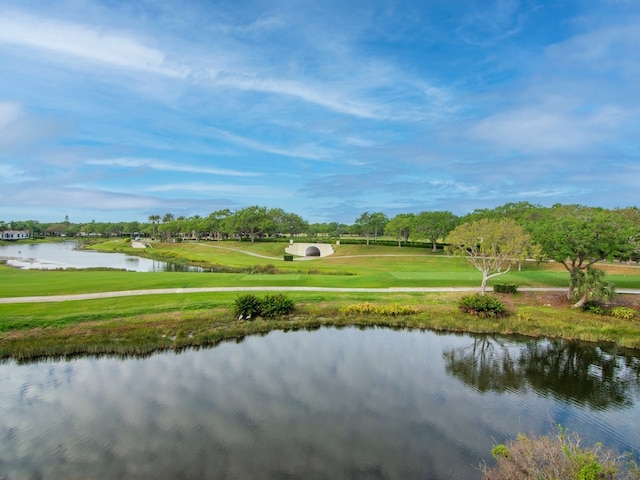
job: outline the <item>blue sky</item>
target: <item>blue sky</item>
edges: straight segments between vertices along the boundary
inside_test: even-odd
[[[429,210],[449,210],[461,216],[471,210],[522,201],[545,205],[576,203],[611,208],[640,205],[640,2],[633,0],[409,0],[119,1],[66,0],[56,1],[0,1],[0,220],[87,221],[146,221],[150,214],[203,215],[226,207],[232,210],[255,204],[297,213],[310,222],[338,221],[351,224],[362,212],[381,211],[388,215]]]

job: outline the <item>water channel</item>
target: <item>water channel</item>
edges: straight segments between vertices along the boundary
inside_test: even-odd
[[[42,270],[74,268],[78,269],[97,268],[104,268],[143,272],[180,271],[202,271],[202,268],[161,261],[120,253],[108,253],[79,249],[80,243],[73,241],[41,243],[5,243],[0,246],[0,259],[6,260],[7,265],[23,269],[38,269]]]
[[[640,452],[640,357],[637,352],[592,344],[507,337],[460,335],[389,329],[325,328],[313,331],[276,332],[218,345],[214,348],[158,353],[145,358],[90,357],[22,364],[8,362],[0,365],[0,479],[124,478],[211,479],[478,479],[481,460],[491,461],[491,445],[514,438],[517,433],[551,433],[557,423],[582,434],[588,444],[600,441],[618,450]]]

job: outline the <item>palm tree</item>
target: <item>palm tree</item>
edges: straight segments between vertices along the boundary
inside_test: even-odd
[[[573,292],[575,302],[573,306],[575,308],[583,307],[588,301],[611,301],[615,295],[614,284],[606,280],[604,271],[589,265],[585,271],[580,271],[577,280],[575,288]]]
[[[157,228],[156,226],[157,224],[160,220],[160,216],[158,215],[150,215],[148,218],[148,220],[152,223],[153,227],[153,236],[155,237],[157,233]]]

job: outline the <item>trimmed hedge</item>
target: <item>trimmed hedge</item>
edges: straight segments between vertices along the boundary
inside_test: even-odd
[[[251,294],[246,294],[237,297],[234,303],[233,310],[234,315],[239,319],[252,320],[260,316],[266,318],[272,318],[278,316],[287,315],[293,312],[295,308],[294,301],[282,294],[267,295],[261,299],[255,295]]]
[[[501,283],[499,284],[495,284],[493,287],[493,291],[496,293],[513,294],[517,293],[518,288],[518,284],[505,284]]]
[[[497,297],[488,295],[474,294],[475,295],[464,296],[458,300],[458,307],[462,312],[472,314],[483,318],[490,317],[502,317],[507,315],[506,307]]]

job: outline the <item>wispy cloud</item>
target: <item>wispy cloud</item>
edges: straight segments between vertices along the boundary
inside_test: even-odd
[[[178,172],[224,176],[251,177],[260,176],[261,174],[256,172],[215,168],[192,165],[188,165],[165,162],[151,159],[131,158],[110,158],[108,159],[91,159],[84,162],[88,165],[135,169],[146,169],[170,172]]]
[[[625,119],[626,113],[615,108],[605,108],[589,113],[559,109],[551,105],[546,106],[533,106],[502,112],[487,118],[472,127],[470,131],[471,136],[494,144],[503,148],[516,150],[522,152],[539,152],[559,150],[589,150],[610,136]]]
[[[214,196],[227,195],[243,198],[278,198],[291,197],[292,195],[285,190],[265,185],[235,184],[213,184],[198,182],[188,182],[186,183],[171,183],[151,186],[143,188],[142,191],[151,193],[172,192],[180,192],[204,194],[210,197]]]
[[[640,5],[636,2],[556,2],[552,0],[470,0],[463,2],[400,2],[391,6],[373,2],[254,2],[240,9],[236,2],[105,2],[98,0],[69,1],[54,5],[43,0],[0,5],[0,181],[3,185],[0,219],[30,207],[35,211],[97,209],[109,216],[153,210],[205,214],[207,209],[258,203],[286,208],[322,221],[353,221],[364,208],[374,211],[449,209],[458,213],[511,200],[637,203],[640,117]]]
[[[410,111],[414,114],[418,110],[433,111],[435,106],[439,108],[445,96],[443,89],[401,75],[396,66],[377,63],[374,69],[367,73],[362,72],[364,65],[359,66],[353,79],[343,74],[330,83],[315,80],[313,76],[291,77],[281,69],[276,76],[273,72],[265,72],[262,65],[246,63],[252,56],[237,52],[238,60],[229,63],[229,55],[225,54],[222,60],[211,55],[199,53],[197,48],[182,47],[178,51],[150,45],[129,33],[93,25],[43,18],[16,12],[0,13],[0,42],[13,45],[48,51],[65,56],[70,56],[105,66],[154,74],[212,88],[231,88],[236,90],[271,94],[289,97],[339,113],[369,119],[408,118]],[[378,88],[394,85],[393,96],[397,97],[399,87],[403,95],[421,96],[425,106],[407,104],[401,109],[396,109],[389,102],[377,100],[373,94]],[[342,59],[347,69],[353,59]],[[262,23],[258,22],[251,28],[257,28]],[[265,21],[264,26],[274,22]]]
[[[218,136],[227,140],[236,145],[250,149],[282,156],[307,159],[317,160],[329,157],[330,153],[326,149],[313,145],[307,145],[300,147],[286,148],[278,147],[238,135],[228,131],[212,128],[211,130]]]
[[[184,77],[186,72],[178,68],[169,66],[165,55],[162,51],[145,45],[139,41],[125,34],[104,30],[103,28],[41,18],[23,14],[6,12],[0,15],[0,42],[51,51],[113,66],[146,71],[176,77]]]
[[[28,175],[27,172],[9,164],[4,164],[0,163],[0,184],[21,183],[33,180],[35,178]]]

